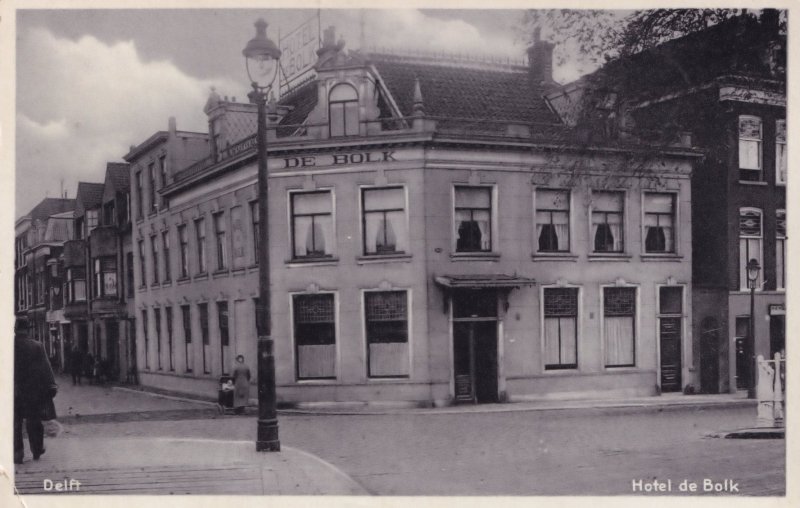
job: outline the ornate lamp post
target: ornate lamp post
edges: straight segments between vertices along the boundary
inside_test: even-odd
[[[256,451],[280,451],[276,405],[275,366],[271,333],[269,244],[267,146],[266,104],[267,98],[277,73],[281,51],[266,35],[267,23],[261,18],[255,23],[256,35],[247,44],[242,52],[245,57],[248,76],[251,81],[252,91],[247,95],[251,102],[257,105],[258,202],[259,224],[259,299],[256,311],[258,328],[258,395],[259,405]]]
[[[748,394],[749,399],[756,399],[756,387],[755,380],[756,376],[755,353],[755,306],[754,302],[756,285],[761,267],[756,259],[750,259],[746,266],[748,283],[750,290],[750,314],[747,346],[745,354],[748,367],[748,376],[747,380]]]

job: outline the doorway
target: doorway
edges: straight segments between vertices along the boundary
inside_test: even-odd
[[[681,372],[681,318],[670,317],[670,318],[660,318],[660,342],[661,364],[661,392],[671,392],[680,391],[682,387]]]
[[[453,356],[455,392],[456,402],[488,403],[499,402],[498,387],[497,294],[495,290],[460,290],[453,293]]]

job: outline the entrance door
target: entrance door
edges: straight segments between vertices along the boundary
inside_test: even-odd
[[[669,392],[680,391],[682,387],[681,372],[681,318],[677,317],[660,318],[660,342],[661,364],[661,388],[662,392]]]
[[[455,395],[456,401],[481,403],[488,402],[498,402],[497,305],[496,291],[490,290],[478,291],[456,291],[453,296],[453,339]]]

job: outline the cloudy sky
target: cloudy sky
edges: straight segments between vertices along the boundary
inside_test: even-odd
[[[175,116],[180,130],[208,131],[202,108],[212,85],[222,94],[245,100],[248,87],[241,50],[254,33],[253,22],[261,16],[269,22],[268,35],[275,40],[317,14],[315,9],[220,9],[198,10],[17,10],[16,217],[26,213],[44,197],[58,197],[62,184],[69,197],[74,197],[78,181],[103,182],[106,161],[119,161],[132,144],[138,144],[158,130],[166,130],[169,116]],[[506,10],[481,11],[457,10],[324,10],[320,11],[322,27],[333,25],[351,48],[373,47],[500,55],[516,59],[523,58],[525,46],[514,26],[522,12]],[[556,79],[565,83],[579,76],[577,70],[568,64],[555,70]]]

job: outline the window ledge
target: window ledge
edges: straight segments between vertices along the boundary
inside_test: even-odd
[[[198,274],[194,276],[192,280],[208,280],[209,277],[207,272],[201,272],[203,273],[198,273]]]
[[[678,254],[672,253],[642,253],[640,258],[644,261],[678,261],[683,259],[683,256]]]
[[[388,262],[408,262],[412,259],[412,255],[404,253],[402,254],[393,254],[371,255],[358,256],[356,260],[358,264],[368,264]]]
[[[212,274],[212,278],[216,279],[219,278],[229,275],[229,271],[226,269],[222,269],[220,270],[214,271]]]
[[[336,257],[320,257],[316,258],[302,258],[286,260],[285,263],[288,267],[299,266],[326,266],[338,264],[340,258]]]
[[[742,185],[766,186],[768,185],[768,182],[764,181],[755,181],[739,180],[738,183]]]
[[[539,252],[532,254],[531,258],[535,261],[565,261],[576,262],[578,259],[578,255],[565,252],[564,253],[558,252],[551,253],[543,252]]]
[[[498,261],[502,255],[498,252],[455,252],[450,254],[451,261]]]
[[[629,262],[632,258],[632,256],[624,253],[589,253],[588,256],[589,261],[599,261],[622,262]]]
[[[243,267],[241,268],[233,269],[231,272],[231,274],[235,276],[240,275],[242,275],[246,273],[246,269]]]
[[[190,282],[191,282],[191,278],[187,276],[186,277],[182,277],[177,279],[177,284],[180,285],[186,284]]]
[[[164,281],[161,285],[161,287],[171,287],[172,285],[172,281],[170,280],[166,280],[168,281]]]
[[[339,385],[336,377],[332,377],[330,378],[308,379],[297,379],[295,382],[296,385]]]

